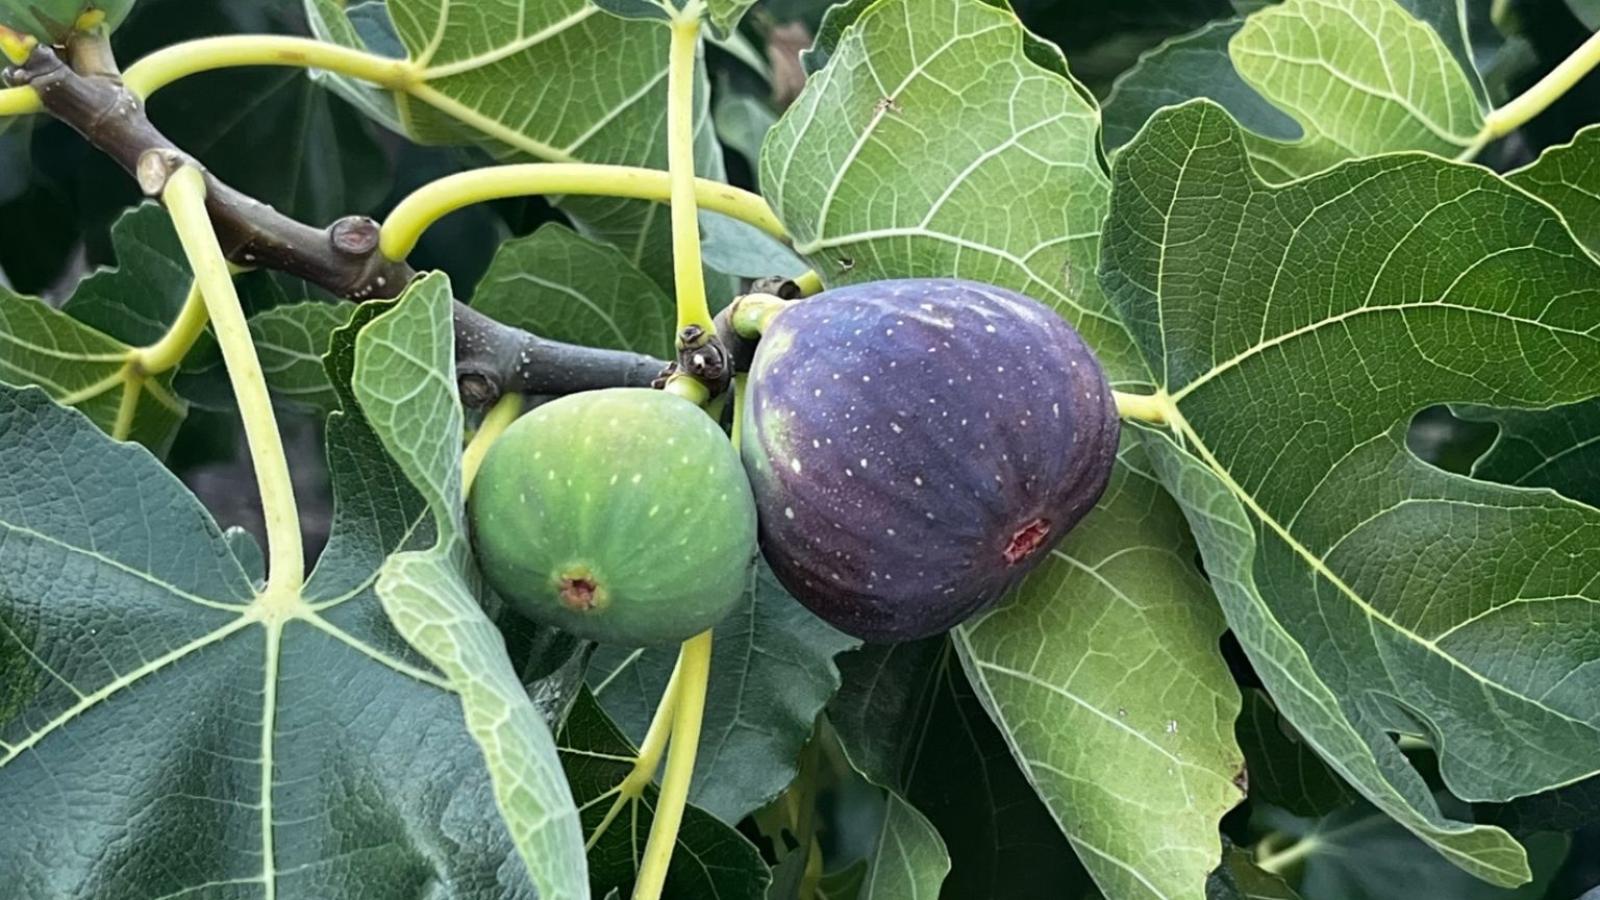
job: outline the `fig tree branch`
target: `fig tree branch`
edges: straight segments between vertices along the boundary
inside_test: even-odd
[[[205,172],[205,204],[226,259],[240,266],[282,271],[352,300],[397,297],[416,273],[405,261],[390,259],[379,251],[379,224],[365,216],[347,216],[322,229],[292,219]],[[475,408],[485,407],[507,392],[561,394],[600,387],[649,385],[667,363],[641,354],[581,347],[549,340],[492,320],[457,302],[455,316],[458,374],[464,403]],[[78,54],[97,62],[95,71],[77,71],[52,49],[40,46],[22,64],[4,73],[9,85],[32,87],[46,113],[68,125],[140,180],[147,195],[161,192],[173,159],[203,168],[150,122],[141,99],[123,83],[104,53]],[[167,162],[141,174],[139,160],[162,159]]]

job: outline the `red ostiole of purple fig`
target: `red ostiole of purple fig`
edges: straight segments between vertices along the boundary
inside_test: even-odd
[[[744,410],[743,458],[757,499],[762,552],[783,585],[813,612],[849,634],[875,641],[909,640],[945,631],[999,598],[1037,564],[1100,499],[1114,465],[1120,425],[1109,385],[1096,358],[1074,330],[1049,309],[1020,294],[980,283],[951,279],[906,279],[837,288],[794,303],[774,318],[755,353]]]

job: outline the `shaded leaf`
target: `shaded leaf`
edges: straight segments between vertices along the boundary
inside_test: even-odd
[[[561,225],[549,222],[528,236],[503,242],[475,292],[470,305],[500,321],[550,339],[590,346],[637,351],[669,359],[672,354],[675,316],[672,298],[614,247],[582,236]]]
[[[1389,817],[1365,804],[1318,819],[1300,819],[1269,809],[1260,819],[1294,842],[1294,851],[1303,854],[1297,864],[1299,892],[1310,900],[1388,900],[1397,896],[1446,897],[1455,900],[1536,900],[1546,895],[1546,889],[1569,848],[1567,835],[1537,835],[1527,841],[1535,879],[1520,889],[1510,890],[1485,883],[1452,866],[1436,855],[1423,853],[1420,842]]]
[[[667,899],[761,900],[771,877],[757,849],[736,830],[694,805],[686,807],[662,896]],[[606,716],[591,693],[581,690],[559,738],[559,750],[566,775],[580,804],[584,834],[592,836],[613,802],[612,790],[630,773],[637,750]],[[630,894],[653,818],[659,790],[652,785],[647,787],[636,809],[624,809],[589,851],[592,896],[601,896],[611,889]]]
[[[1105,145],[1111,150],[1126,144],[1158,109],[1201,97],[1212,99],[1227,109],[1241,125],[1260,135],[1282,141],[1292,141],[1301,136],[1300,126],[1282,110],[1268,102],[1239,75],[1228,52],[1229,42],[1245,23],[1243,17],[1210,22],[1197,30],[1168,40],[1140,56],[1137,64],[1117,78],[1105,103],[1103,123]]]
[[[192,282],[186,258],[165,210],[153,203],[144,203],[120,215],[111,226],[111,240],[117,263],[116,268],[100,269],[82,280],[64,304],[62,309],[84,323],[130,345],[149,345],[160,339],[183,306]]]
[[[329,303],[307,301],[273,307],[249,318],[248,323],[269,389],[277,401],[316,413],[327,413],[339,407],[338,396],[329,383],[322,361],[334,331],[347,324],[356,306],[348,302]],[[188,400],[215,408],[231,408],[234,403],[219,348],[208,331],[186,357],[177,382],[178,389]]]
[[[1319,816],[1349,805],[1359,797],[1308,746],[1288,732],[1267,695],[1258,689],[1245,692],[1244,707],[1235,727],[1247,762],[1248,794],[1253,801],[1265,802],[1302,816]]]
[[[1004,897],[1008,900],[1044,900],[1081,894],[1090,882],[1063,835],[960,670],[948,639],[940,637],[893,645],[866,645],[839,658],[845,681],[829,707],[829,717],[853,767],[916,807],[940,834],[951,868],[943,886],[947,897]]]
[[[1489,451],[1476,462],[1472,471],[1474,477],[1509,485],[1528,487],[1548,487],[1566,496],[1592,506],[1600,507],[1600,425],[1600,401],[1590,400],[1539,411],[1471,407],[1461,411],[1468,419],[1495,423],[1501,430]]]
[[[690,796],[691,802],[730,824],[777,796],[796,774],[799,751],[812,732],[816,716],[840,683],[833,656],[859,644],[816,618],[783,590],[762,561],[757,561],[745,599],[715,630],[704,725]],[[592,663],[588,680],[602,706],[632,740],[641,741],[677,658],[677,647],[627,648],[602,645]]]
[[[1300,900],[1300,896],[1279,876],[1258,868],[1251,853],[1230,843],[1226,846],[1222,863],[1213,874],[1207,886],[1206,900]]]
[[[1571,639],[1534,660],[1518,652],[1595,615],[1593,572],[1600,561],[1600,513],[1542,492],[1515,491],[1443,473],[1420,462],[1404,446],[1405,427],[1416,410],[1443,401],[1549,406],[1600,393],[1600,273],[1550,210],[1481,168],[1419,155],[1383,155],[1275,189],[1259,181],[1246,161],[1246,141],[1220,107],[1193,102],[1160,114],[1120,158],[1101,274],[1172,404],[1175,437],[1145,432],[1156,468],[1189,517],[1230,623],[1284,715],[1355,788],[1476,875],[1510,886],[1528,878],[1521,850],[1504,832],[1447,821],[1385,732],[1427,733],[1450,789],[1469,799],[1509,798],[1585,777],[1600,765],[1600,716],[1589,681],[1600,645]],[[1513,742],[1527,750],[1508,760],[1502,749]]]
[[[915,808],[891,792],[886,813],[877,844],[858,896],[863,900],[932,900],[940,895],[939,889],[951,865],[939,836],[932,826]]]

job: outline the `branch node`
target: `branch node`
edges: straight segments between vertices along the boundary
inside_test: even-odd
[[[675,372],[689,375],[702,382],[706,387],[711,397],[721,396],[732,382],[733,370],[727,350],[715,332],[706,330],[696,325],[689,325],[680,332]]]
[[[464,368],[458,368],[457,378],[460,400],[466,409],[474,410],[487,408],[497,402],[501,394],[500,390],[494,379],[487,374]]]
[[[142,152],[138,158],[135,174],[139,185],[145,195],[151,197],[159,197],[164,190],[170,177],[187,162],[181,154],[168,148],[153,148]]]
[[[378,248],[380,229],[379,223],[370,217],[358,215],[349,215],[336,220],[329,228],[331,246],[338,252],[346,256],[360,258],[367,257]]]

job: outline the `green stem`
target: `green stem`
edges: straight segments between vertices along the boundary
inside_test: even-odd
[[[671,739],[665,772],[649,836],[633,894],[633,900],[659,900],[673,852],[691,784],[702,724],[708,683],[713,634],[708,630],[683,643],[678,662],[680,682],[676,692]]]
[[[1600,33],[1593,34],[1571,54],[1544,77],[1517,97],[1488,115],[1474,143],[1460,156],[1464,159],[1471,159],[1488,143],[1511,133],[1543,112],[1600,63]]]
[[[678,334],[693,326],[709,333],[714,327],[706,297],[701,257],[695,177],[693,120],[694,116],[694,81],[700,33],[700,3],[692,0],[689,5],[671,20],[667,99],[668,163],[671,185],[671,223]]]
[[[465,449],[462,458],[462,489],[464,494],[469,490],[491,445],[522,412],[523,398],[520,393],[511,393],[502,396],[484,416],[482,422]]]
[[[156,342],[137,351],[137,365],[144,375],[157,375],[177,367],[204,331],[210,317],[197,280],[191,287],[177,317],[164,335]]]
[[[1308,835],[1279,850],[1258,855],[1255,861],[1257,867],[1271,874],[1281,875],[1291,867],[1313,853],[1320,847],[1320,843],[1314,835]]]
[[[731,318],[731,323],[736,333],[741,337],[752,340],[759,339],[770,324],[773,317],[787,306],[789,302],[771,294],[747,294],[736,299]]]
[[[824,290],[824,286],[818,274],[814,269],[808,271],[792,280],[803,296],[811,296]]]
[[[1120,417],[1157,424],[1167,424],[1172,403],[1164,391],[1149,395],[1128,393],[1113,391],[1117,411]]]
[[[285,454],[267,386],[227,264],[206,209],[206,180],[197,168],[185,165],[169,175],[161,194],[205,302],[238,405],[259,487],[268,545],[269,573],[263,600],[269,612],[283,611],[302,601],[299,594],[304,582],[304,560],[296,502]]]
[[[477,202],[529,195],[601,195],[660,201],[670,200],[673,188],[668,173],[646,168],[577,163],[529,163],[487,167],[454,174],[428,183],[404,198],[387,217],[381,229],[380,248],[389,259],[400,260],[409,255],[425,230],[444,215]],[[693,180],[694,200],[704,207],[750,224],[776,237],[785,237],[783,227],[760,196],[708,179]]]

